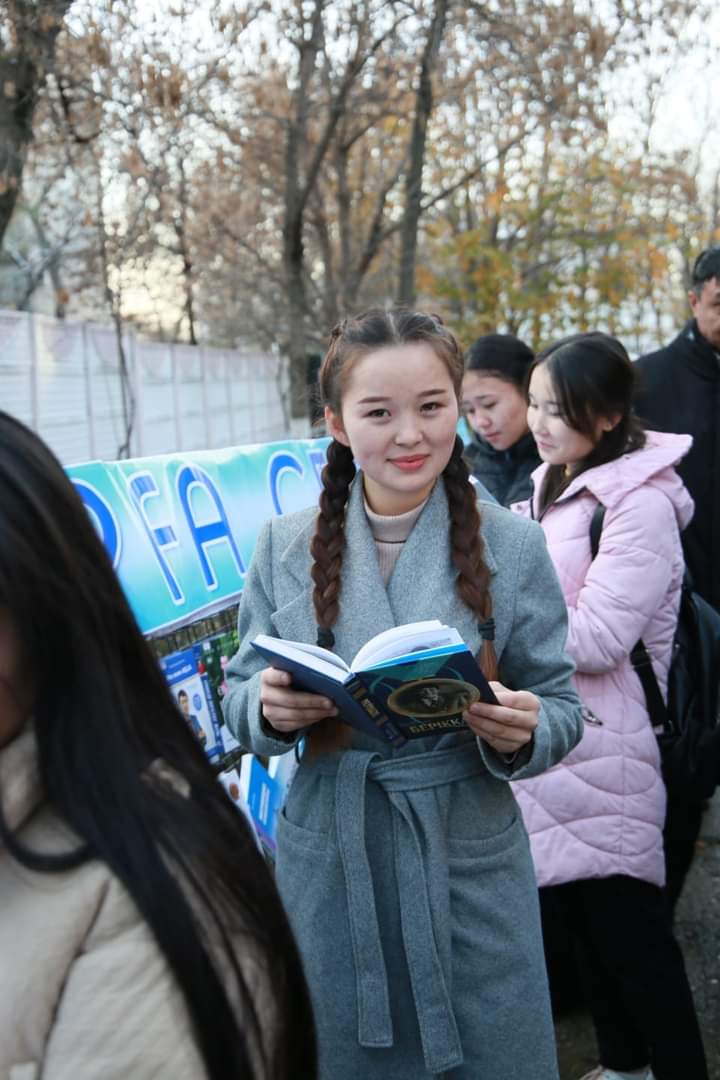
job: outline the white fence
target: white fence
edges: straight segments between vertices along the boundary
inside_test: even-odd
[[[134,402],[134,420],[129,449],[131,457],[283,439],[289,434],[282,410],[280,361],[276,356],[255,350],[224,350],[142,341],[129,331],[123,338],[128,368],[127,382]],[[113,327],[60,321],[40,315],[0,310],[0,408],[26,422],[46,440],[65,465],[96,459],[114,460],[126,439],[121,366]]]

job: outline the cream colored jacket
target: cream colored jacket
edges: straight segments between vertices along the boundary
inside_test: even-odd
[[[207,1074],[190,1032],[189,1018],[180,994],[153,937],[126,891],[105,865],[96,860],[64,874],[29,872],[11,857],[0,840],[0,1080],[204,1080]],[[49,854],[72,850],[78,842],[43,803],[36,767],[33,732],[24,732],[0,752],[0,789],[5,819],[26,848]]]

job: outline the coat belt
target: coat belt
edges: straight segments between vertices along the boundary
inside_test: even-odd
[[[372,877],[365,842],[365,793],[367,780],[380,785],[393,807],[393,845],[403,941],[426,1065],[430,1073],[441,1073],[463,1064],[463,1053],[451,998],[451,937],[448,857],[443,826],[431,789],[484,772],[485,768],[474,740],[453,748],[386,760],[376,754],[353,750],[343,753],[338,760],[335,789],[337,834],[345,881],[358,1000],[358,1042],[365,1047],[392,1047],[393,1034],[386,969],[381,943]]]

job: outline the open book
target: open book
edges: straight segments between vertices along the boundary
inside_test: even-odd
[[[445,733],[466,727],[461,714],[477,700],[496,704],[496,698],[470,650],[456,629],[444,625],[436,619],[399,626],[376,635],[359,650],[350,667],[332,651],[310,644],[259,635],[250,643],[272,666],[290,672],[297,688],[327,696],[335,702],[344,721],[359,730],[401,747],[408,739]]]

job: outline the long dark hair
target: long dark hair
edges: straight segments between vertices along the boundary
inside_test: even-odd
[[[93,859],[103,860],[124,885],[151,930],[184,997],[195,1038],[210,1080],[311,1077],[315,1070],[314,1030],[310,1004],[296,947],[270,873],[254,845],[249,829],[217,780],[198,743],[178,711],[155,660],[139,630],[103,546],[78,495],[58,461],[34,433],[0,411],[0,600],[18,635],[24,675],[30,682],[41,781],[47,801],[79,836],[78,846],[60,855],[23,847],[0,814],[0,835],[9,853],[25,867],[50,873],[64,871]],[[260,972],[264,1002],[256,1000],[242,960]],[[175,783],[165,783],[160,774],[175,776]]]
[[[611,430],[603,432],[591,451],[570,478],[565,475],[563,466],[551,466],[547,472],[540,499],[541,509],[553,502],[579,473],[612,460],[645,444],[645,431],[632,410],[636,372],[625,348],[618,339],[598,331],[569,336],[553,344],[539,354],[528,375],[528,384],[533,371],[543,364],[549,375],[563,420],[572,429],[595,441],[597,421],[602,418],[620,418]]]
[[[463,372],[463,354],[456,339],[436,316],[404,309],[392,311],[372,309],[356,317],[345,319],[335,327],[319,373],[319,390],[322,404],[340,416],[343,389],[352,365],[362,356],[381,348],[418,342],[429,344],[447,368],[456,396],[460,396]],[[313,603],[318,626],[318,643],[330,646],[334,643],[332,628],[338,616],[341,599],[341,574],[345,542],[345,513],[351,485],[356,471],[351,449],[334,439],[328,449],[315,532],[311,542],[313,593]],[[461,598],[485,626],[491,625],[492,603],[489,587],[489,572],[485,563],[476,494],[464,461],[462,440],[457,436],[450,460],[443,473],[450,515],[450,538],[453,561],[457,570],[456,587]],[[338,721],[327,720],[310,728],[310,744],[315,749],[327,749],[341,745],[343,729]],[[497,663],[492,639],[489,635],[483,641],[479,663],[488,678],[497,678]]]

